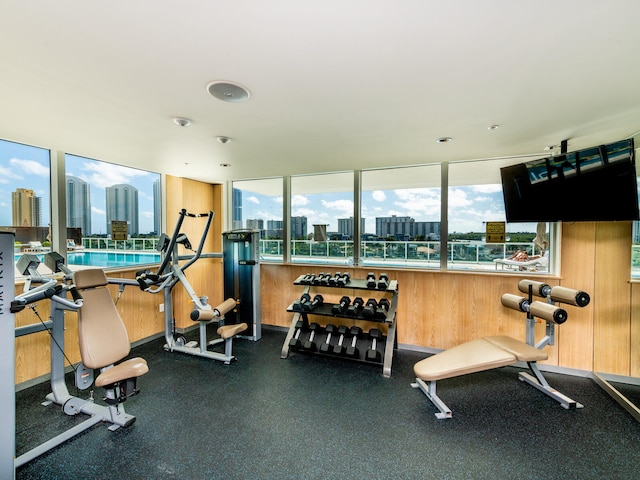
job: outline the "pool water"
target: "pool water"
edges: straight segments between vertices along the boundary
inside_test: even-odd
[[[121,267],[143,264],[159,263],[162,260],[160,254],[152,253],[122,252],[84,251],[80,252],[67,252],[67,264],[71,266],[73,265],[92,266],[104,268]],[[36,254],[40,261],[44,263],[44,254]],[[20,254],[15,256],[16,261],[20,258]]]

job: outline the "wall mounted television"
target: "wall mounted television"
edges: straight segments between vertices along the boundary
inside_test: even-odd
[[[617,142],[501,168],[501,177],[507,222],[606,221],[640,220],[633,138]]]

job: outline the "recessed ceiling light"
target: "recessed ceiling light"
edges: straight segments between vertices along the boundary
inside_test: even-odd
[[[492,124],[494,125],[490,125],[488,128],[489,131],[493,131],[497,130],[500,126],[497,124]]]
[[[225,144],[229,143],[232,139],[230,137],[224,136],[217,136],[216,138],[220,143]]]
[[[231,164],[227,163],[222,163],[218,166],[226,168],[231,167]]]
[[[544,148],[544,150],[553,150],[557,148],[559,148],[559,146],[557,145],[549,145]]]
[[[186,118],[180,117],[175,117],[174,119],[173,117],[173,122],[177,125],[181,127],[188,127],[192,122],[191,120]]]
[[[226,102],[239,103],[247,100],[251,93],[244,87],[236,83],[227,81],[215,81],[207,84],[207,90],[209,94],[218,99]]]
[[[437,143],[447,143],[452,141],[454,139],[451,137],[441,137],[436,140]]]

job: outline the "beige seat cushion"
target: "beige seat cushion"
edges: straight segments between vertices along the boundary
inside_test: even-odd
[[[427,381],[431,381],[478,372],[512,364],[517,360],[515,355],[497,346],[484,338],[467,342],[422,360],[414,365],[414,372],[417,378]]]
[[[217,329],[217,333],[224,339],[227,339],[236,335],[246,330],[248,326],[245,322],[240,324],[235,324],[222,326]]]
[[[510,353],[516,356],[519,361],[529,362],[536,361],[548,360],[548,355],[547,353],[532,346],[526,343],[508,336],[486,336],[484,339]]]

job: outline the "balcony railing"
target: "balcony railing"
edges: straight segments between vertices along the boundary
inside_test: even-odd
[[[440,242],[434,241],[363,241],[361,249],[362,255],[361,265],[380,265],[419,266],[429,268],[440,268]],[[447,254],[447,262],[461,268],[482,269],[492,269],[496,266],[493,260],[507,258],[518,250],[533,251],[534,243],[514,243],[488,244],[481,242],[467,241],[457,242],[448,243]],[[292,245],[292,258],[294,262],[305,262],[353,264],[353,242],[346,240],[319,242],[307,240],[293,240]],[[84,248],[95,250],[156,251],[158,238],[133,238],[125,240],[113,240],[105,238],[84,237],[81,242]],[[260,240],[259,252],[262,260],[280,260],[283,255],[283,239]],[[640,278],[640,244],[633,244],[631,255],[631,278]]]

